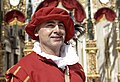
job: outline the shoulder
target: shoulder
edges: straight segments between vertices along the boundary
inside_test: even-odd
[[[77,63],[73,65],[70,65],[70,68],[73,70],[83,70],[83,66],[82,68],[81,64]]]
[[[33,68],[35,64],[36,66],[36,62],[39,60],[39,56],[34,52],[31,52],[31,53],[27,55],[20,59],[20,61],[16,64],[10,68],[8,70],[6,73],[6,80],[9,80],[6,82],[10,82],[12,78],[16,79],[17,77],[17,81],[18,79],[23,81],[30,78],[30,75],[31,71],[35,68]]]
[[[30,72],[34,69],[34,66],[35,68],[38,64],[38,62],[41,63],[40,58],[42,57],[40,56],[34,52],[31,52],[31,53],[25,56],[21,59],[20,60],[17,64],[18,65],[20,65],[23,69],[29,73]]]
[[[75,64],[70,66],[69,66],[71,70],[72,70],[78,74],[83,80],[85,82],[85,78],[86,79],[83,67],[78,63]]]
[[[32,52],[30,53],[19,60],[17,64],[23,66],[21,67],[25,67],[35,65],[39,62],[40,64],[40,61],[39,61],[42,57],[34,52]]]
[[[43,62],[39,60],[43,60],[41,59],[43,58],[34,52],[31,52],[31,53],[25,56],[18,61],[17,64],[16,64],[11,68],[9,69],[13,69],[19,66],[26,71],[27,71],[28,75],[33,69],[34,71],[35,67],[39,65],[39,67],[42,67]]]
[[[25,66],[31,64],[29,63],[33,63],[32,62],[35,58],[36,57],[36,53],[32,52],[31,53],[25,56],[18,61],[17,64],[13,65],[8,71],[13,72],[16,70],[24,68],[24,64]]]
[[[22,58],[21,58],[19,62],[23,61],[27,61],[32,60],[38,58],[38,55],[34,52],[32,52],[28,54]]]
[[[6,74],[6,81],[9,82],[17,80],[16,82],[21,80],[24,81],[25,79],[29,79],[29,77],[25,70],[20,66],[17,64],[13,66],[6,72],[5,76]],[[22,75],[22,76],[21,77],[21,75]]]

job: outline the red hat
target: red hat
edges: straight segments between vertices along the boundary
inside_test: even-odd
[[[73,11],[74,9],[74,17],[77,22],[84,22],[82,21],[86,18],[86,14],[83,7],[78,1],[79,0],[43,0],[38,6],[36,9],[36,11],[41,8],[46,7],[51,7],[49,6],[56,7],[57,7],[61,1],[63,7],[70,11]]]
[[[35,12],[32,18],[32,19],[26,27],[25,29],[28,34],[31,38],[35,40],[39,40],[39,37],[38,36],[36,37],[34,32],[37,26],[44,22],[48,21],[49,20],[59,20],[63,22],[65,26],[66,34],[65,41],[69,41],[74,35],[74,23],[72,19],[67,12],[67,11],[64,10],[59,8],[53,7],[43,7],[45,8],[41,8],[36,12]]]

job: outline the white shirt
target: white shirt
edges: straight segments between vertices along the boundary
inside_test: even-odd
[[[56,63],[59,68],[64,69],[65,69],[65,66],[70,65],[72,65],[78,62],[79,60],[79,58],[76,53],[74,49],[71,45],[68,45],[64,44],[61,49],[61,53],[60,51],[61,55],[60,57],[54,55],[46,54],[46,53],[41,51],[40,45],[39,42],[35,42],[34,44],[33,51],[40,55],[41,56],[47,58],[45,59],[50,59],[54,61]]]

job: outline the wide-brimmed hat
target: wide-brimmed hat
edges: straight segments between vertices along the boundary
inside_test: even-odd
[[[60,8],[54,7],[43,7],[45,8],[40,8],[37,12],[36,11],[32,17],[31,21],[29,22],[25,29],[29,36],[34,40],[39,40],[39,37],[37,36],[35,36],[35,31],[36,27],[42,23],[47,21],[50,20],[59,20],[63,22],[65,26],[66,35],[65,40],[65,41],[69,41],[74,35],[74,23],[72,19],[68,13],[68,12]]]

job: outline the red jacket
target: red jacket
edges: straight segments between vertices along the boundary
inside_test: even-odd
[[[9,69],[6,73],[6,82],[65,82],[64,77],[65,73],[66,72],[59,68],[58,68],[56,64],[51,60],[49,60],[36,54],[35,52],[31,52],[30,54],[24,57],[15,65]],[[77,63],[78,64],[76,64],[69,66],[70,78],[70,82],[85,82],[85,75],[83,71],[83,69],[81,65]]]

